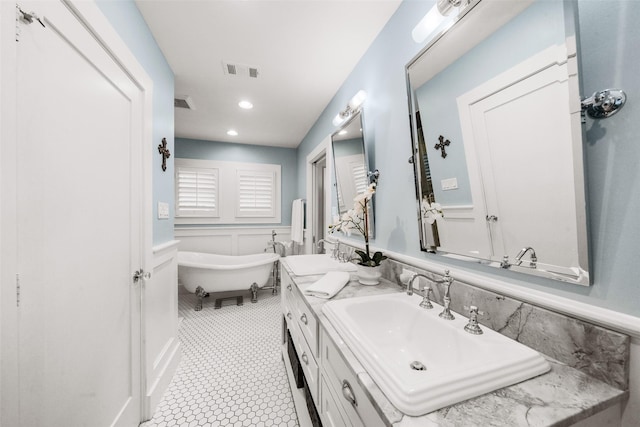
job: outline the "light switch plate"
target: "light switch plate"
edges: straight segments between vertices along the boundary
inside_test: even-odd
[[[169,204],[165,202],[158,202],[158,219],[169,219],[170,214],[169,213]]]
[[[458,189],[458,187],[457,178],[453,178],[445,179],[441,180],[441,184],[442,188],[443,191],[447,190],[451,190]]]

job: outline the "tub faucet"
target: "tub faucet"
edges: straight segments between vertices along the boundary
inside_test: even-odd
[[[443,299],[443,303],[444,309],[438,316],[442,318],[448,320],[452,320],[455,318],[450,311],[450,305],[451,301],[450,294],[450,288],[454,280],[452,276],[450,276],[450,272],[447,268],[446,270],[444,270],[445,274],[441,280],[436,281],[436,283],[443,283],[445,286],[445,290]]]
[[[536,268],[537,258],[535,251],[532,247],[525,247],[516,255],[514,265],[519,266],[522,264],[522,259],[526,253],[530,251],[531,252],[530,259],[530,268]]]

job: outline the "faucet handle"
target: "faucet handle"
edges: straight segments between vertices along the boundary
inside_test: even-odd
[[[478,323],[477,319],[479,315],[483,316],[486,312],[479,311],[477,306],[472,305],[468,306],[464,306],[465,310],[469,310],[469,322],[465,325],[464,330],[469,333],[476,335],[480,335],[484,333],[483,332]]]
[[[432,291],[432,289],[428,286],[424,288],[423,293],[423,299],[419,305],[421,307],[425,309],[433,309],[433,305],[432,305],[430,300],[429,295]]]

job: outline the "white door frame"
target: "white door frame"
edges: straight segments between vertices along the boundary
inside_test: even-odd
[[[0,192],[2,196],[0,203],[0,328],[0,370],[0,403],[2,408],[0,421],[1,425],[19,425],[19,406],[17,389],[18,377],[17,337],[18,327],[18,311],[16,307],[16,274],[17,266],[16,249],[17,245],[16,218],[17,201],[16,196],[16,149],[17,145],[16,136],[16,86],[17,48],[15,39],[16,2],[2,1],[0,5],[0,73]],[[152,120],[153,82],[95,3],[79,0],[65,0],[64,2],[129,75],[142,92],[143,110],[140,117],[142,131],[140,175],[143,191],[142,226],[140,232],[142,269],[152,271],[152,184],[151,180],[152,154]],[[141,402],[144,402],[145,368],[141,357]],[[140,348],[144,353],[144,344]]]
[[[324,156],[326,156],[326,167],[330,174],[333,169],[333,160],[331,140],[331,136],[329,135],[308,154],[306,158],[306,198],[307,202],[306,213],[306,222],[307,226],[305,232],[305,253],[309,254],[313,253],[313,248],[312,235],[316,219],[314,213],[314,187],[313,183],[314,169],[314,164]],[[332,194],[330,182],[327,182],[325,186],[325,218],[326,226],[331,220],[331,194]]]

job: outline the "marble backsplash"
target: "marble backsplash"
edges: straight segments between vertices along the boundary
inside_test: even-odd
[[[626,335],[613,331],[561,314],[455,280],[453,273],[454,281],[450,289],[452,310],[459,313],[467,313],[465,306],[476,305],[483,314],[478,319],[479,323],[528,346],[560,362],[577,369],[616,388],[623,390],[628,390],[630,338]],[[383,278],[395,283],[401,284],[399,276],[404,268],[425,275],[435,281],[442,276],[389,259],[383,263],[382,272]],[[432,283],[433,300],[441,304],[445,285]]]

